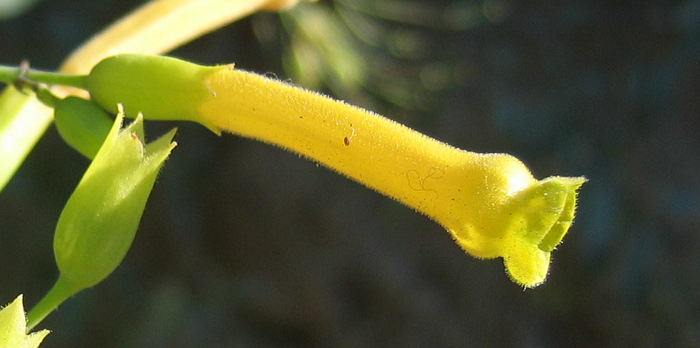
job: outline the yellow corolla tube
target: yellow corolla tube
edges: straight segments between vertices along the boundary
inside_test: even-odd
[[[521,161],[507,154],[480,154],[455,148],[374,113],[283,82],[227,66],[205,67],[171,58],[135,55],[121,55],[106,59],[95,67],[88,78],[89,91],[97,103],[107,108],[122,102],[128,115],[142,112],[148,119],[183,119],[184,115],[214,130],[220,130],[260,140],[303,155],[404,204],[426,215],[446,228],[461,247],[475,257],[484,258],[502,257],[508,273],[515,282],[526,287],[533,287],[543,282],[547,275],[551,252],[566,234],[573,220],[576,206],[577,189],[585,182],[585,178],[551,177],[537,181]],[[139,70],[139,83],[123,82],[127,90],[104,82],[118,75],[124,79],[128,70]],[[149,105],[142,100],[162,100],[162,105]],[[190,93],[193,97],[181,97]]]

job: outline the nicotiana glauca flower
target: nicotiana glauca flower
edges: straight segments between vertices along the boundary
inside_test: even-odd
[[[105,59],[95,67],[87,78],[87,85],[93,99],[107,109],[121,102],[132,115],[141,111],[150,119],[186,119],[201,123],[216,132],[225,131],[263,141],[299,153],[400,202],[428,216],[445,227],[460,246],[475,257],[484,258],[502,257],[508,273],[515,282],[526,287],[533,287],[543,282],[547,275],[551,251],[560,243],[572,223],[576,206],[577,189],[585,182],[585,178],[551,177],[537,181],[521,161],[507,154],[480,154],[457,149],[376,114],[289,84],[227,66],[205,67],[168,57],[136,55],[119,55]]]
[[[144,209],[159,170],[175,145],[173,141],[174,129],[148,145],[144,143],[143,119],[139,116],[131,125],[121,130],[123,116],[121,112],[117,117],[105,140],[66,204],[57,223],[54,239],[54,253],[60,276],[53,288],[29,314],[30,326],[34,325],[67,298],[81,290],[94,286],[111,274],[121,262],[132,244]]]

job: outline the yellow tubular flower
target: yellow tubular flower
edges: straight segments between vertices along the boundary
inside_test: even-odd
[[[379,115],[286,83],[228,67],[205,67],[165,57],[122,55],[107,59],[96,66],[90,74],[88,83],[91,94],[99,105],[108,106],[124,103],[127,114],[142,112],[148,117],[156,119],[183,119],[182,115],[194,115],[189,119],[213,128],[260,140],[299,153],[402,203],[426,215],[446,228],[461,247],[477,258],[491,258],[502,257],[509,274],[514,281],[526,287],[533,287],[543,282],[547,275],[550,253],[563,238],[572,222],[576,204],[576,190],[585,182],[584,178],[552,177],[537,181],[522,162],[507,154],[479,154],[458,149],[424,135]],[[113,81],[112,74],[120,71],[123,77],[131,70],[140,72],[134,75],[141,83],[139,89],[123,88],[102,81]],[[180,69],[187,78],[171,78],[168,84],[158,82],[162,76],[173,76]],[[189,89],[197,98],[181,98],[184,89]],[[147,105],[140,100],[161,100],[163,105]],[[181,108],[180,115],[171,114],[176,107]],[[135,86],[126,79],[124,85]],[[165,97],[172,92],[173,98]]]
[[[576,203],[576,190],[586,179],[553,177],[537,182],[522,162],[507,154],[480,154],[457,149],[376,114],[285,83],[240,70],[220,69],[203,80],[213,95],[197,108],[199,115],[211,124],[229,132],[256,139],[294,151],[321,163],[426,215],[445,227],[464,250],[479,258],[503,257],[507,270],[514,281],[530,288],[543,282],[547,274],[550,253],[561,240],[572,222]]]

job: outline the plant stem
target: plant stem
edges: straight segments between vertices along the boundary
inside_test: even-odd
[[[29,70],[25,76],[29,79],[33,81],[42,82],[51,85],[60,85],[73,87],[82,89],[86,89],[85,82],[85,75],[76,75],[60,73],[38,71],[34,70]]]
[[[6,83],[11,83],[19,76],[20,72],[21,72],[19,68],[15,67],[4,66],[0,66],[0,81]]]
[[[85,87],[85,75],[76,75],[52,72],[48,72],[35,70],[29,70],[23,71],[22,67],[6,66],[0,64],[0,81],[8,84],[13,83],[19,79],[23,78],[31,82],[44,83],[50,85],[58,85],[69,86],[84,89]]]
[[[159,54],[166,52],[210,31],[214,30],[265,7],[273,9],[277,6],[293,4],[296,0],[283,1],[261,0],[156,0],[148,2],[91,39],[72,53],[61,66],[60,71],[64,73],[79,74],[87,74],[94,65],[104,58],[116,54],[129,52],[134,53]],[[51,110],[35,99],[28,97],[13,89],[7,89],[0,96],[0,168],[0,192],[2,190],[52,121]],[[76,95],[76,91],[56,88],[52,91],[60,97],[71,94]],[[10,105],[3,105],[2,99],[16,101]],[[10,71],[12,82],[17,72]],[[20,130],[12,129],[12,125],[22,126]]]
[[[27,315],[28,322],[26,330],[29,332],[62,303],[71,296],[79,291],[74,284],[59,275],[59,278],[49,292],[31,309]]]

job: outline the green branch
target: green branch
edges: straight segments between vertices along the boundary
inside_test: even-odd
[[[8,84],[15,84],[19,83],[19,85],[25,84],[40,83],[51,85],[59,85],[68,86],[85,89],[85,75],[75,75],[52,72],[33,70],[20,66],[21,67],[0,65],[0,82]]]

